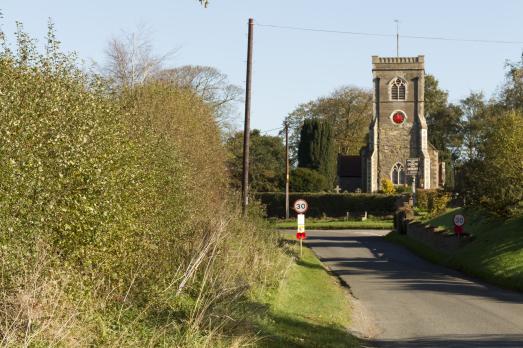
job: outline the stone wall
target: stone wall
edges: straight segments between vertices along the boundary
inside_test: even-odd
[[[375,79],[376,107],[377,112],[376,117],[379,125],[378,130],[378,165],[376,178],[379,186],[383,178],[391,179],[391,171],[394,165],[398,162],[405,166],[407,158],[420,157],[421,147],[419,113],[420,107],[423,103],[422,95],[424,86],[424,59],[422,55],[418,57],[401,57],[397,58],[373,57],[373,74]],[[390,82],[399,77],[406,81],[406,100],[390,100]],[[401,124],[395,124],[391,117],[397,111],[405,112],[406,120]]]
[[[411,238],[419,241],[438,251],[447,252],[452,252],[468,244],[472,239],[468,236],[463,236],[459,238],[455,235],[451,235],[440,232],[435,232],[430,228],[426,228],[423,224],[416,222],[407,222],[406,234]]]

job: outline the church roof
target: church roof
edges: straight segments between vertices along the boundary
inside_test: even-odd
[[[356,156],[338,155],[338,177],[361,177],[362,173],[361,170],[361,156]]]

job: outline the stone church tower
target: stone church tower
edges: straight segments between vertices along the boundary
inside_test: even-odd
[[[412,180],[406,173],[406,165],[407,159],[415,158],[419,159],[419,168],[415,183],[418,188],[430,189],[439,188],[444,175],[444,167],[439,163],[438,152],[428,141],[428,131],[424,113],[424,56],[410,57],[384,57],[372,56],[374,103],[374,112],[369,131],[369,142],[367,147],[363,149],[361,154],[362,180],[363,191],[375,192],[381,189],[381,183],[384,178],[390,179],[395,185],[411,184]]]

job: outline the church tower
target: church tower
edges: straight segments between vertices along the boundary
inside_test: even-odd
[[[428,141],[428,131],[424,113],[424,56],[410,57],[384,57],[372,56],[372,63],[374,103],[374,112],[369,131],[369,144],[362,154],[363,184],[366,192],[375,192],[381,189],[382,180],[386,178],[392,181],[394,185],[411,185],[412,178],[406,175],[406,165],[407,159],[418,159],[419,167],[416,182],[417,187],[427,189],[440,187],[440,169],[437,150]]]

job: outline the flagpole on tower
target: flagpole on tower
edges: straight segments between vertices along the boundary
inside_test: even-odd
[[[396,24],[396,45],[397,57],[399,57],[399,20],[395,19],[394,21]]]

